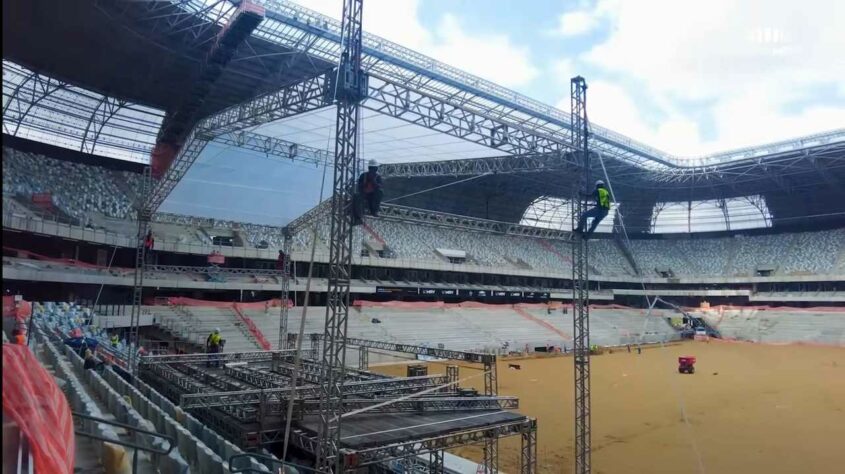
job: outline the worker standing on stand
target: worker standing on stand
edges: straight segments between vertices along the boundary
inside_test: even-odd
[[[222,339],[219,328],[215,328],[213,332],[208,336],[206,343],[207,353],[212,354],[217,354],[221,352],[221,347]],[[208,367],[219,367],[219,356],[209,356],[207,364]]]
[[[379,212],[381,201],[383,196],[382,185],[382,179],[378,171],[378,163],[374,160],[370,160],[368,164],[368,170],[360,175],[357,184],[357,190],[356,199],[354,199],[353,208],[354,226],[363,222],[363,216],[366,208],[372,216],[377,217]]]
[[[598,180],[593,194],[596,201],[596,206],[586,212],[580,217],[578,225],[574,232],[583,234],[584,238],[588,238],[595,230],[601,221],[608,215],[610,208],[610,194],[605,185],[604,181]],[[593,218],[591,225],[587,232],[583,233],[585,225],[588,218]]]

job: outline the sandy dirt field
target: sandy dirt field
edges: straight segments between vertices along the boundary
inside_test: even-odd
[[[593,473],[814,473],[845,472],[845,348],[798,346],[778,346],[722,342],[690,342],[644,350],[641,355],[617,351],[592,358],[592,405]],[[499,393],[520,397],[521,412],[539,420],[539,472],[544,473],[568,473],[573,471],[573,370],[571,357],[520,359],[521,370],[508,370],[506,360],[499,363]],[[519,438],[509,438],[500,444],[500,468],[507,473],[518,473]],[[694,376],[677,374],[677,356],[692,355],[698,357]],[[477,461],[481,459],[481,447],[469,447],[454,452]],[[405,366],[380,366],[372,369],[404,376]],[[461,367],[460,378],[482,374],[480,369]],[[429,374],[445,373],[445,364],[430,363]],[[483,386],[480,375],[464,385]]]

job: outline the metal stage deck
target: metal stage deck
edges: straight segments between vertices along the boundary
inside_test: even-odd
[[[443,472],[442,453],[446,449],[473,444],[486,445],[503,437],[518,435],[522,436],[521,472],[536,473],[536,421],[516,412],[518,401],[515,397],[497,396],[494,389],[484,395],[459,389],[458,366],[450,366],[448,375],[432,375],[408,377],[390,377],[360,368],[347,368],[343,373],[343,399],[340,449],[346,471],[367,472],[371,466],[383,473],[388,461],[405,460],[419,466],[421,454],[430,454],[431,465],[422,469],[431,472]],[[291,443],[308,455],[315,456],[318,445],[320,388],[318,384],[320,363],[310,358],[303,358],[299,387],[292,387],[294,350],[260,352],[150,356],[141,358],[138,376],[168,398],[234,443],[245,449],[264,447],[271,449],[283,441],[287,404],[293,399]],[[456,352],[452,356],[464,362],[477,360],[488,368],[496,356]],[[389,349],[410,353],[418,348],[400,345]],[[207,366],[214,356],[219,360],[219,367]],[[359,341],[360,346],[376,345],[377,341]]]

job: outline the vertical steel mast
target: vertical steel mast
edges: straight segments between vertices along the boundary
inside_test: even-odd
[[[288,332],[289,311],[288,302],[290,298],[290,283],[292,266],[291,261],[292,242],[293,238],[289,227],[283,229],[284,236],[283,251],[285,260],[283,268],[282,283],[281,298],[280,321],[278,349],[283,350],[288,349]]]
[[[335,161],[331,207],[331,232],[327,304],[322,351],[319,443],[316,468],[322,472],[344,472],[345,463],[340,454],[342,385],[344,376],[346,349],[346,337],[350,292],[352,240],[352,222],[351,209],[354,186],[357,173],[359,127],[361,119],[360,102],[366,97],[367,79],[361,68],[362,36],[362,12],[363,0],[344,0],[341,37],[342,50],[338,70],[329,89],[334,91],[337,107]]]
[[[137,198],[137,217],[138,221],[132,303],[129,332],[127,336],[129,372],[136,376],[137,352],[139,344],[139,329],[142,304],[143,285],[146,261],[146,248],[145,241],[150,228],[150,223],[152,216],[152,212],[148,204],[152,186],[151,170],[150,166],[146,166],[143,171]]]
[[[591,473],[591,448],[590,365],[588,258],[588,240],[576,235],[572,247],[573,319],[573,347],[575,402],[575,474]],[[590,161],[588,145],[588,126],[586,110],[586,94],[587,86],[584,78],[578,76],[571,79],[571,119],[572,145],[583,169],[583,173],[578,179],[572,203],[572,228],[575,229],[579,218],[586,211],[590,179]]]

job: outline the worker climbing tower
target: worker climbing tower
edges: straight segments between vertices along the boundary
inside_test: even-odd
[[[591,472],[591,440],[590,367],[588,260],[588,239],[576,234],[572,246],[573,320],[573,348],[575,400],[575,474],[586,474]],[[575,194],[571,202],[572,229],[576,228],[578,219],[586,212],[591,173],[588,140],[588,125],[586,109],[586,94],[587,86],[583,77],[577,76],[571,79],[571,122],[572,144],[581,169],[574,188]]]

